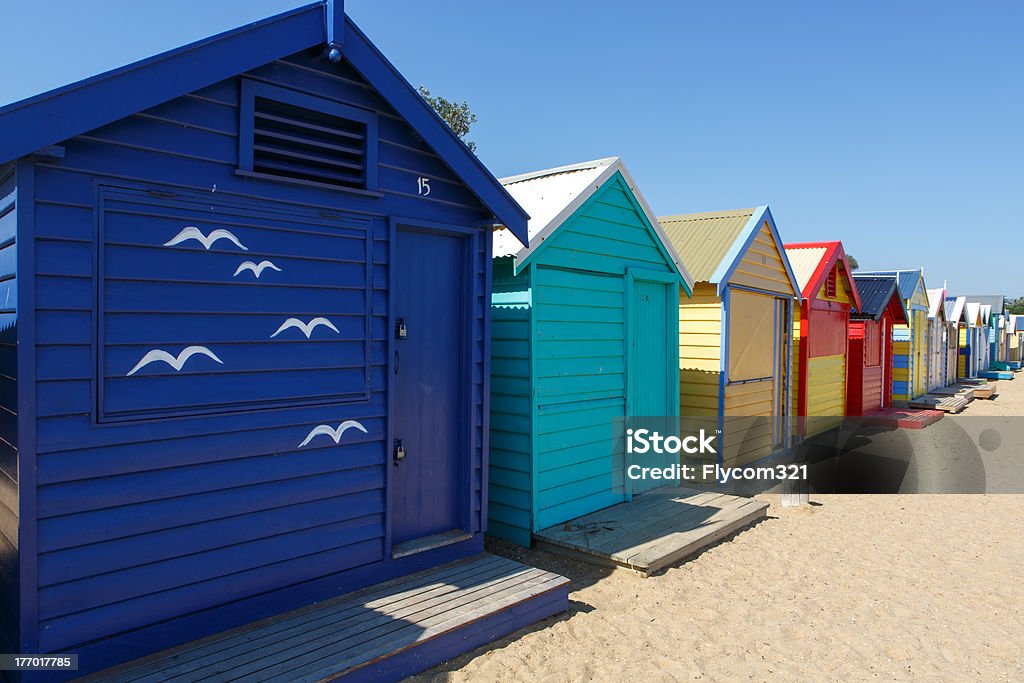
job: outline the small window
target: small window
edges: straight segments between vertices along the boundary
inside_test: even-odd
[[[828,276],[825,285],[825,296],[831,298],[835,298],[837,294],[837,269],[833,267]]]
[[[243,81],[240,134],[240,171],[264,177],[354,190],[375,191],[377,182],[377,119],[374,113],[307,94],[249,81]]]

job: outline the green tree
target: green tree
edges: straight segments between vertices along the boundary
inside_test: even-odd
[[[859,264],[854,256],[850,254],[846,254],[846,258],[849,265],[851,271],[855,271],[859,269]]]
[[[432,96],[428,89],[421,85],[418,89],[419,93],[423,98],[449,126],[456,135],[466,144],[470,151],[476,153],[476,143],[466,139],[472,127],[477,121],[477,117],[469,108],[468,104],[464,99],[460,104],[440,96]]]

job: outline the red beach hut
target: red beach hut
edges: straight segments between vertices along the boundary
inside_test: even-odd
[[[893,326],[897,324],[907,324],[908,315],[898,290],[896,276],[862,276],[854,274],[854,280],[860,296],[861,304],[856,310],[851,311],[849,333],[847,397],[846,414],[850,416],[861,416],[874,411],[891,407],[893,383]]]

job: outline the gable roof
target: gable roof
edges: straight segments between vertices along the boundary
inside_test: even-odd
[[[841,265],[840,271],[851,292],[851,310],[858,310],[861,304],[857,285],[851,278],[851,271],[841,241],[829,241],[827,242],[792,243],[785,245],[785,251],[792,267],[804,299],[813,298],[820,291],[833,267],[838,263]]]
[[[744,232],[756,210],[755,208],[724,211],[686,214],[658,217],[665,231],[676,250],[685,255],[685,262],[696,281],[711,281],[713,275],[733,245]]]
[[[638,206],[656,234],[662,248],[684,283],[687,291],[692,292],[693,279],[669,241],[660,223],[638,189],[620,157],[608,157],[601,159],[507,177],[500,180],[506,189],[529,213],[531,217],[528,223],[528,246],[523,246],[506,230],[500,229],[494,232],[493,257],[515,256],[517,269],[522,267],[553,233],[607,182],[619,174],[628,186]]]
[[[954,322],[958,324],[964,321],[964,309],[967,299],[963,296],[945,296],[945,312],[947,321]]]
[[[982,320],[983,324],[988,325],[991,319],[992,305],[990,304],[980,304],[980,308]]]
[[[907,300],[912,298],[917,288],[918,284],[923,279],[923,274],[921,269],[907,269],[903,270],[877,271],[865,271],[857,274],[870,275],[893,276],[898,279],[898,287],[901,298]]]
[[[787,257],[768,205],[755,208],[673,215],[658,217],[668,238],[695,281],[712,283],[721,286],[730,276],[763,224],[767,222],[796,297],[801,299],[800,288]]]
[[[941,288],[934,288],[932,289],[927,289],[926,293],[929,304],[928,318],[933,319],[937,318],[941,312],[943,321],[946,319],[945,305],[945,289]]]
[[[969,326],[975,327],[981,325],[981,318],[980,303],[974,302],[965,302],[964,313],[965,320]]]
[[[300,7],[50,91],[0,107],[0,164],[16,159],[294,53],[320,46],[336,48],[416,131],[491,212],[519,238],[525,242],[527,215],[479,160],[343,12],[343,0],[326,0]]]
[[[865,275],[860,273],[854,273],[853,277],[859,294],[861,304],[856,311],[851,311],[851,318],[880,320],[888,307],[892,305],[896,322],[907,323],[908,315],[904,301],[898,291],[898,281],[896,276]]]

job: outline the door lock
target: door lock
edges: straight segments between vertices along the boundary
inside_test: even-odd
[[[407,339],[408,331],[405,323],[404,318],[399,318],[396,323],[396,329],[395,331],[396,339],[401,340]]]
[[[406,453],[401,439],[395,439],[394,442],[393,455],[393,459],[396,466],[406,457]]]

